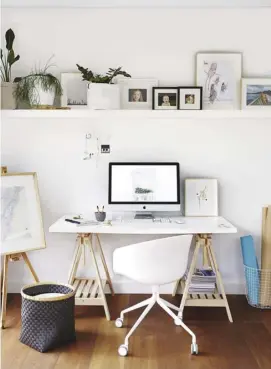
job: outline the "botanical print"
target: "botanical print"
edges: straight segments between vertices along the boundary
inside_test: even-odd
[[[218,214],[217,183],[217,179],[202,179],[189,179],[185,180],[185,216],[217,216]]]
[[[199,211],[200,210],[202,201],[203,201],[203,202],[208,200],[207,197],[208,187],[206,186],[201,190],[199,190],[196,194],[196,196],[198,200]]]
[[[271,106],[271,85],[254,85],[251,84],[247,85],[246,94],[246,105],[249,106]]]
[[[197,53],[197,86],[201,86],[203,89],[203,108],[212,110],[219,109],[236,109],[240,108],[241,87],[240,80],[241,82],[242,64],[242,53]]]
[[[203,94],[205,103],[214,104],[218,102],[223,103],[223,102],[228,103],[232,101],[234,97],[234,91],[235,85],[234,76],[231,64],[227,61],[208,61],[204,60],[202,67],[205,75],[203,88],[204,92]]]

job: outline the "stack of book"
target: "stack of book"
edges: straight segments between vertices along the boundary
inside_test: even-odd
[[[216,276],[213,270],[212,269],[200,268],[201,269],[197,269],[192,277],[191,282],[189,288],[189,293],[214,293],[215,291]]]

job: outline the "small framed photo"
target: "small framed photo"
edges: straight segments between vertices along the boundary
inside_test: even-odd
[[[153,95],[152,106],[153,110],[177,110],[178,108],[178,88],[170,87],[153,87]]]
[[[154,79],[129,78],[128,78],[120,78],[116,81],[120,86],[121,109],[152,109],[152,88],[158,86],[158,80]]]
[[[202,87],[179,87],[179,92],[178,94],[179,98],[179,102],[178,106],[180,110],[202,110]]]
[[[271,108],[271,78],[242,78],[242,109],[264,109]]]
[[[63,94],[61,97],[61,107],[69,107],[73,109],[83,108],[87,108],[87,95],[88,81],[82,81],[82,73],[61,73],[61,85],[63,90]]]
[[[217,179],[198,178],[194,179],[193,178],[185,179],[185,216],[218,216],[218,183]]]

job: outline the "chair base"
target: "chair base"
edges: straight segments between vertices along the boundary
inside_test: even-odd
[[[182,326],[184,330],[190,334],[192,338],[191,354],[198,354],[198,346],[196,342],[196,337],[194,333],[185,325],[180,317],[172,312],[171,308],[172,309],[180,313],[181,309],[172,304],[165,300],[160,297],[158,287],[153,287],[153,292],[151,297],[145,300],[122,311],[121,312],[120,317],[116,320],[115,324],[117,328],[121,328],[123,324],[124,314],[142,307],[146,306],[145,310],[142,313],[126,336],[124,342],[124,344],[119,347],[118,352],[120,356],[127,356],[128,352],[129,339],[130,337],[148,313],[156,303],[169,315],[173,318],[175,325]]]

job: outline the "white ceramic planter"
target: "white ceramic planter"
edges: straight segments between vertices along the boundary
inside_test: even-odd
[[[114,84],[94,83],[88,83],[88,90],[87,101],[89,109],[97,110],[101,109],[102,110],[111,110],[120,109],[120,93],[119,86]]]
[[[55,94],[55,90],[54,88],[50,90],[46,91],[44,91],[42,87],[39,82],[40,81],[36,81],[35,84],[35,88],[33,92],[32,97],[30,100],[30,104],[33,106],[34,105],[47,105],[51,106],[54,104]]]
[[[16,84],[11,82],[1,82],[1,109],[15,109],[16,107],[16,100],[13,95],[13,93],[16,87]]]

